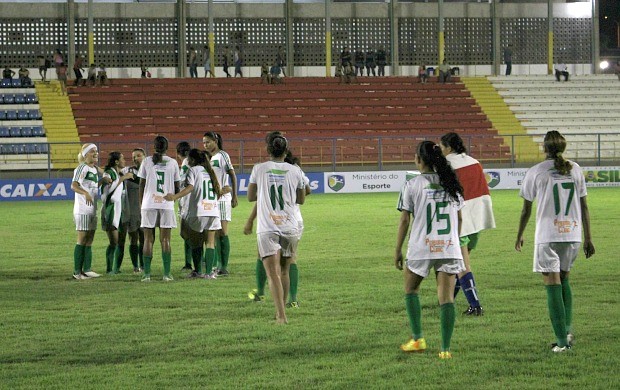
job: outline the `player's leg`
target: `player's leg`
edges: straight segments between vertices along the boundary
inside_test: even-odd
[[[138,243],[139,239],[139,231],[137,230],[128,232],[130,239],[129,252],[133,268],[135,273],[140,272],[140,266],[138,262],[139,254],[139,247]]]
[[[426,268],[426,261],[417,262],[407,261],[407,265],[404,268],[404,281],[405,303],[408,319],[412,335],[411,339],[400,347],[403,352],[423,352],[426,348],[426,342],[423,336],[421,317],[421,305],[418,293],[422,282],[429,271],[424,272],[422,268]],[[409,266],[410,264],[416,267],[414,273]]]
[[[220,260],[221,264],[219,266],[218,276],[226,276],[230,273],[228,271],[228,267],[230,252],[230,243],[228,233],[228,225],[231,220],[232,208],[231,201],[227,201],[223,202],[220,202],[220,204],[225,204],[224,210],[222,211],[221,222],[222,229],[220,231],[219,241],[220,249]]]
[[[534,271],[542,273],[547,296],[547,300],[549,315],[554,333],[558,344],[552,347],[553,352],[564,352],[567,348],[568,344],[566,326],[566,317],[560,274],[560,258],[553,243],[535,244],[534,257]]]
[[[442,344],[440,358],[445,359],[451,357],[450,349],[451,339],[453,332],[455,321],[454,294],[453,296],[455,280],[454,274],[439,271],[437,274],[437,284],[438,298],[440,305],[440,317]]]
[[[107,236],[109,241],[106,251],[106,274],[113,274],[114,257],[116,249],[118,242],[118,230],[113,227],[109,227],[106,231]]]
[[[144,237],[143,255],[144,261],[144,265],[143,270],[144,272],[142,281],[150,281],[151,268],[151,264],[153,255],[153,249],[155,232],[154,228],[147,227],[143,227]]]
[[[160,242],[162,250],[163,269],[164,273],[163,280],[166,281],[172,281],[173,279],[171,272],[171,228],[165,227],[160,227]]]
[[[182,271],[192,270],[193,255],[192,252],[193,250],[192,245],[189,241],[188,235],[186,234],[188,229],[186,227],[187,221],[181,217],[181,225],[180,234],[183,239],[184,245],[184,265]]]
[[[281,276],[280,253],[279,250],[276,254],[269,256],[263,258],[263,261],[269,283],[270,290],[276,311],[276,322],[280,324],[284,324],[288,322],[285,312],[284,298],[284,294]]]
[[[481,306],[473,273],[471,272],[470,257],[470,246],[473,250],[475,243],[471,246],[474,239],[477,244],[477,234],[472,235],[460,238],[461,250],[465,267],[464,271],[458,274],[460,288],[461,288],[469,304],[469,308],[462,314],[468,315],[479,316],[483,314],[483,310]],[[456,296],[457,291],[455,287],[453,296]]]
[[[119,273],[122,262],[124,258],[124,251],[126,239],[127,235],[128,223],[121,223],[118,233],[118,239],[116,249],[114,256],[113,273]]]
[[[217,234],[219,230],[215,229],[216,230],[208,230],[206,237],[205,266],[205,278],[210,279],[214,279],[217,277],[217,273],[212,271],[216,260],[216,251],[215,247]]]
[[[298,267],[296,261],[296,257],[290,258],[289,273],[288,271],[290,281],[289,290],[289,294],[287,303],[287,307],[299,307],[297,296],[299,279],[299,272]]]

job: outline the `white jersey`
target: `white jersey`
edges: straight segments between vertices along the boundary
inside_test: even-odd
[[[76,192],[74,198],[74,207],[73,212],[74,214],[89,215],[97,215],[98,182],[97,167],[90,167],[82,162],[74,171],[73,177],[72,181],[79,183],[80,187],[88,192],[93,200],[93,204],[87,206],[85,196]]]
[[[584,175],[579,165],[571,161],[572,168],[568,175],[561,175],[554,168],[554,160],[545,160],[528,170],[522,184],[520,195],[524,199],[533,202],[537,197],[536,223],[535,244],[555,242],[581,242],[582,232],[580,198],[587,195]]]
[[[459,244],[458,223],[458,212],[464,205],[463,198],[459,195],[458,201],[452,200],[439,183],[439,177],[436,173],[422,174],[407,181],[401,191],[398,206],[398,211],[408,211],[414,216],[410,234],[406,259],[411,260],[448,259],[463,259]]]
[[[230,186],[230,175],[228,174],[229,170],[234,170],[230,157],[225,151],[221,150],[211,157],[211,164],[216,174],[219,183],[221,188],[226,186]],[[222,201],[232,201],[232,193],[228,193],[223,195],[220,199]]]
[[[103,219],[108,226],[120,227],[122,213],[129,208],[127,194],[125,190],[125,183],[120,180],[120,176],[114,169],[109,169],[104,172],[103,177],[112,180],[111,183],[102,185],[101,191],[102,209],[102,213]]]
[[[142,210],[151,209],[161,209],[174,210],[174,202],[168,201],[163,198],[166,194],[175,193],[175,182],[180,182],[180,176],[178,163],[173,159],[164,155],[159,163],[155,165],[151,156],[145,158],[139,169],[138,176],[146,181],[142,202]]]
[[[180,178],[181,180],[179,188],[182,189],[186,186],[186,181],[188,172],[190,168],[189,165],[188,158],[184,158],[181,165],[180,170]],[[187,205],[189,201],[189,196],[184,197],[180,198],[178,203],[179,207],[179,213],[182,218],[185,218],[187,215]]]
[[[187,198],[187,210],[186,217],[219,217],[218,199],[213,187],[210,175],[203,166],[199,165],[190,168],[187,173],[186,182],[187,185],[193,185],[193,191],[183,198]]]
[[[303,219],[300,206],[299,204],[295,203],[294,207],[295,209],[295,217],[298,222],[299,229],[303,229],[304,225],[303,224]],[[306,186],[309,186],[310,182],[308,177],[304,174],[303,176],[304,184],[304,192]],[[303,170],[302,173],[303,175]]]
[[[299,230],[298,222],[295,215],[295,208],[297,196],[297,189],[305,189],[304,175],[300,168],[285,162],[268,161],[254,166],[250,178],[250,184],[257,184],[257,233],[275,232],[285,235],[298,234]]]

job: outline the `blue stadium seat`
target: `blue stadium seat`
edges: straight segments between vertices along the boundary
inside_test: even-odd
[[[3,120],[7,118],[7,111],[0,111],[0,120]]]
[[[36,95],[37,94],[27,94],[26,97],[26,103],[33,104],[34,104],[38,103],[38,99]]]
[[[15,95],[14,103],[17,104],[25,104],[26,102],[25,95],[21,94],[17,94],[19,95]]]
[[[44,143],[40,143],[42,144],[36,144],[38,153],[43,154],[47,154],[49,153],[49,149],[48,144]]]
[[[18,110],[17,113],[17,119],[22,120],[26,120],[30,119],[28,110]]]
[[[12,87],[12,80],[10,79],[2,79],[2,81],[0,83],[0,88],[8,88]]]
[[[10,132],[8,127],[2,126],[0,126],[0,137],[8,137],[10,136]]]
[[[13,95],[5,94],[3,100],[5,105],[6,104],[14,104],[15,100],[15,95]]]
[[[10,151],[9,151],[12,145],[10,144],[0,144],[0,154],[10,154]]]
[[[37,120],[42,118],[41,114],[39,110],[28,110],[28,118],[33,120]]]
[[[17,144],[15,145],[14,146],[14,153],[17,154],[26,154],[26,145],[24,144]]]
[[[24,150],[26,154],[33,154],[37,153],[36,146],[36,145],[32,143],[29,143],[24,145]]]
[[[21,83],[20,79],[12,79],[12,87],[18,88],[21,87]]]
[[[9,130],[10,137],[21,137],[21,128],[19,127],[10,127]]]
[[[42,137],[46,135],[42,126],[33,126],[32,129],[32,136],[35,137]]]
[[[6,119],[9,120],[16,120],[18,119],[18,115],[17,111],[13,110],[8,110],[10,111],[6,111]]]
[[[24,137],[32,137],[33,133],[32,132],[32,128],[30,127],[22,127],[21,130],[21,136]]]

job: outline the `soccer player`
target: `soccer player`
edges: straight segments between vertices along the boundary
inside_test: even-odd
[[[185,218],[187,214],[187,201],[190,199],[186,197],[179,198],[178,211],[181,222],[181,233],[184,243],[184,247],[185,263],[182,269],[182,271],[192,270],[192,248],[187,238],[183,236],[185,231],[188,230],[184,228]],[[188,155],[191,148],[190,143],[183,141],[176,146],[177,155],[177,159],[182,158],[180,169],[180,174],[181,180],[180,187],[181,191],[184,187],[185,180],[189,169],[188,160]]]
[[[215,259],[215,234],[221,229],[218,205],[218,199],[221,195],[221,191],[216,174],[210,164],[208,155],[203,151],[196,149],[191,149],[188,154],[188,165],[191,169],[187,170],[185,187],[178,194],[167,194],[164,198],[170,202],[187,196],[188,200],[184,203],[185,211],[185,222],[183,226],[190,245],[195,269],[195,276],[207,279],[216,279],[215,274],[210,273]],[[202,268],[203,247],[206,242],[205,265],[206,272],[203,276]]]
[[[303,178],[303,173],[300,168],[284,161],[288,147],[288,142],[282,135],[271,137],[267,149],[272,160],[253,166],[248,188],[248,200],[252,202],[257,201],[257,234],[258,250],[267,274],[270,289],[276,310],[276,323],[283,324],[288,323],[285,311],[285,303],[289,282],[289,268],[291,260],[295,256],[299,235],[299,225],[295,215],[295,204],[303,204],[305,199],[305,184]]]
[[[427,346],[422,332],[420,299],[418,295],[421,283],[429,274],[429,270],[433,268],[436,274],[438,299],[440,306],[440,315],[442,346],[439,356],[442,359],[451,359],[450,345],[455,321],[454,294],[455,275],[464,270],[461,251],[458,245],[461,220],[460,210],[463,206],[462,188],[456,175],[443,155],[439,146],[429,141],[423,141],[418,145],[415,161],[421,174],[407,181],[401,192],[397,208],[401,212],[394,258],[396,268],[402,270],[405,264],[404,283],[406,309],[412,332],[412,338],[400,347],[403,352],[423,352]],[[402,254],[402,246],[406,238],[412,215],[413,219],[405,261]]]
[[[219,233],[219,237],[216,237],[216,252],[221,252],[215,256],[220,259],[221,265],[218,270],[217,276],[229,276],[228,266],[230,253],[230,243],[228,233],[228,225],[232,217],[232,209],[238,205],[237,192],[237,178],[229,156],[222,148],[222,139],[219,134],[212,132],[206,132],[203,137],[203,144],[205,149],[211,156],[211,164],[217,176],[222,189],[222,195],[219,201],[219,208],[221,215],[221,229]],[[207,274],[211,271],[207,269]]]
[[[563,353],[571,348],[574,338],[572,326],[572,295],[569,279],[570,271],[579,251],[583,230],[584,240],[583,250],[587,259],[595,253],[590,230],[590,221],[584,175],[579,165],[563,158],[562,154],[566,148],[566,139],[558,131],[549,131],[544,137],[544,150],[548,158],[528,170],[522,184],[520,196],[524,199],[515,246],[516,250],[520,252],[524,243],[523,235],[531,214],[532,202],[537,199],[536,221],[533,271],[543,275],[543,282],[546,288],[549,314],[557,342],[552,345],[552,352]]]
[[[98,171],[96,165],[98,161],[98,151],[95,144],[84,144],[78,156],[79,164],[74,171],[71,188],[75,193],[73,214],[77,232],[77,242],[74,249],[74,267],[73,278],[80,280],[101,276],[92,270],[92,246],[97,224]]]
[[[151,156],[147,157],[141,165],[138,174],[140,178],[141,220],[141,226],[144,231],[145,240],[144,249],[144,273],[141,281],[147,282],[151,280],[151,265],[156,227],[159,227],[164,271],[163,280],[167,282],[173,280],[170,270],[171,264],[171,248],[170,244],[171,234],[171,229],[177,226],[174,211],[174,203],[163,198],[166,194],[178,192],[180,180],[179,167],[175,160],[165,155],[168,148],[168,140],[162,136],[157,136],[154,141],[155,153]]]
[[[455,172],[463,188],[464,206],[461,211],[463,221],[460,233],[460,245],[463,255],[465,270],[459,273],[454,294],[458,293],[459,287],[462,288],[470,307],[462,314],[474,316],[481,316],[484,312],[480,302],[473,274],[471,270],[470,257],[478,242],[479,234],[482,230],[495,228],[495,224],[490,194],[485,176],[481,165],[477,160],[466,154],[466,150],[461,137],[457,134],[452,132],[442,136],[440,145],[442,152]]]
[[[119,152],[110,152],[101,182],[101,193],[102,207],[101,211],[102,225],[102,229],[106,232],[109,242],[106,252],[106,273],[113,274],[119,273],[119,269],[122,262],[120,258],[119,243],[119,231],[125,232],[129,221],[127,215],[129,206],[127,200],[127,195],[125,189],[125,181],[133,178],[133,173],[129,172],[121,176],[121,171],[125,166],[125,160],[123,154]]]
[[[137,148],[132,151],[133,166],[122,168],[121,174],[133,173],[133,178],[125,181],[128,203],[128,208],[126,212],[128,220],[127,229],[119,231],[119,243],[117,247],[119,251],[118,260],[118,268],[120,268],[124,255],[125,242],[127,233],[129,234],[130,240],[129,252],[135,274],[142,272],[143,264],[143,258],[144,234],[141,228],[141,216],[139,192],[139,181],[138,172],[146,153],[143,148]]]

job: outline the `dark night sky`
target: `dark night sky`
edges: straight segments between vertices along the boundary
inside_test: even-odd
[[[620,23],[620,0],[600,0],[599,6],[600,24],[600,40],[601,50],[617,48],[619,51],[617,39],[617,26],[615,22]]]

